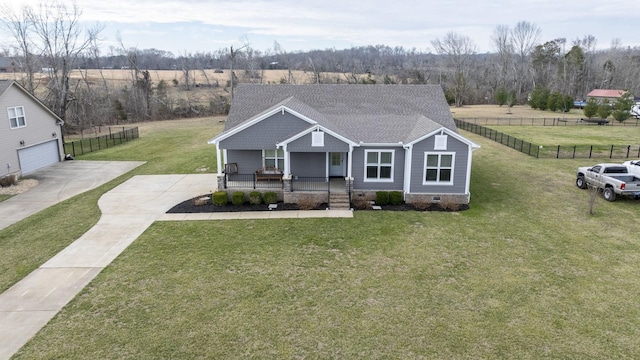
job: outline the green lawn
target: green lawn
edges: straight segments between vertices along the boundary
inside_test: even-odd
[[[636,145],[640,144],[640,127],[604,126],[591,125],[577,126],[498,126],[492,125],[488,127],[496,130],[524,140],[532,143],[546,146],[569,145]]]
[[[640,231],[638,201],[625,199],[611,203],[598,199],[593,217],[588,214],[588,193],[574,186],[574,169],[585,161],[535,159],[486,139],[466,132],[462,134],[483,146],[474,153],[471,209],[460,213],[385,212],[356,212],[354,219],[264,220],[155,223],[15,356],[19,359],[50,358],[80,359],[91,358],[360,358],[365,359],[412,358],[634,358],[640,351],[640,301],[640,244],[636,236]],[[139,172],[192,172],[200,166],[212,167],[212,150],[186,150],[190,143],[177,141],[181,161],[154,158],[171,139],[159,137],[149,150],[142,139],[127,145],[148,153],[135,158],[151,160]],[[114,148],[109,156],[125,160],[127,153]],[[97,197],[86,195],[90,204]]]

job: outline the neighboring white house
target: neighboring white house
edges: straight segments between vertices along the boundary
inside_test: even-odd
[[[25,175],[36,170],[60,161],[63,157],[63,146],[61,132],[63,121],[41,102],[17,82],[8,80],[0,80],[0,177],[9,174]]]

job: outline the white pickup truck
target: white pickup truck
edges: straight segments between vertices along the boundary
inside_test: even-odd
[[[579,167],[576,174],[576,186],[582,189],[586,189],[590,185],[602,190],[604,199],[608,201],[614,201],[617,195],[627,196],[640,197],[640,178],[630,173],[627,165],[619,164],[598,164],[591,167]]]

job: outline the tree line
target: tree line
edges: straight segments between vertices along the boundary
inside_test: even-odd
[[[234,85],[240,82],[264,82],[265,70],[283,70],[280,83],[441,84],[451,105],[499,103],[510,105],[527,103],[543,94],[552,94],[551,107],[565,109],[570,99],[582,99],[594,88],[627,90],[640,96],[640,48],[623,47],[620,41],[615,41],[606,49],[598,48],[596,38],[590,34],[578,39],[541,39],[541,29],[535,24],[522,21],[513,26],[497,25],[492,35],[493,52],[480,54],[470,38],[453,31],[430,42],[432,51],[375,45],[305,51],[287,51],[276,41],[269,50],[253,49],[248,41],[239,46],[200,52],[177,54],[157,49],[128,48],[120,38],[120,46],[102,50],[99,36],[103,28],[97,24],[91,27],[81,26],[82,10],[76,5],[54,0],[35,7],[25,6],[17,10],[6,6],[0,9],[5,32],[14,40],[3,51],[3,55],[11,58],[19,75],[18,80],[65,121],[69,129],[81,129],[87,126],[206,115],[224,114],[230,106]],[[117,87],[101,75],[105,69],[126,69],[130,74],[129,82]],[[151,79],[150,70],[178,70],[182,78],[169,81]],[[214,69],[231,69],[229,79],[221,84],[207,75]],[[98,82],[87,75],[90,69],[98,70],[101,78]],[[194,88],[204,86],[207,90],[205,97],[195,95]],[[45,81],[34,75],[45,70]],[[196,82],[196,73],[205,79],[204,83]],[[80,72],[80,79],[72,78],[71,72]],[[534,108],[550,108],[535,103]]]

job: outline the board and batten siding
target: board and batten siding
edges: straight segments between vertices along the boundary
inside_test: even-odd
[[[412,156],[411,163],[412,161],[409,193],[442,194],[465,194],[466,186],[466,179],[468,172],[469,145],[457,139],[452,136],[448,136],[447,146],[447,150],[434,150],[435,136],[430,137],[413,145]],[[436,153],[446,153],[455,152],[453,185],[423,185],[425,152]]]
[[[349,152],[349,145],[343,141],[336,138],[327,133],[324,133],[324,146],[312,146],[312,135],[313,134],[309,133],[287,144],[287,151],[292,152]]]
[[[353,185],[354,191],[361,190],[363,191],[368,190],[393,191],[397,190],[399,191],[403,190],[405,162],[405,149],[402,147],[359,147],[354,149],[353,154],[352,167],[352,175],[354,179]],[[386,182],[364,181],[365,177],[365,150],[394,150],[393,182]]]
[[[61,138],[60,127],[57,123],[57,119],[42,105],[33,99],[16,86],[12,84],[0,98],[0,176],[19,170],[19,165],[18,150],[24,148],[48,142],[57,139],[58,154],[57,155],[59,162],[63,152]],[[9,120],[8,107],[18,107],[20,106],[24,107],[26,127],[11,129]],[[24,145],[20,145],[20,141],[24,141]],[[11,164],[10,169],[6,164]],[[56,136],[52,136],[55,132]]]
[[[284,114],[280,113],[275,114],[227,138],[220,141],[219,146],[222,149],[237,149],[235,150],[250,149],[256,150],[261,149],[276,149],[275,144],[291,137],[309,128],[311,124],[289,113],[285,112]]]
[[[292,176],[307,177],[325,177],[327,174],[327,157],[326,153],[290,153],[290,164]]]

